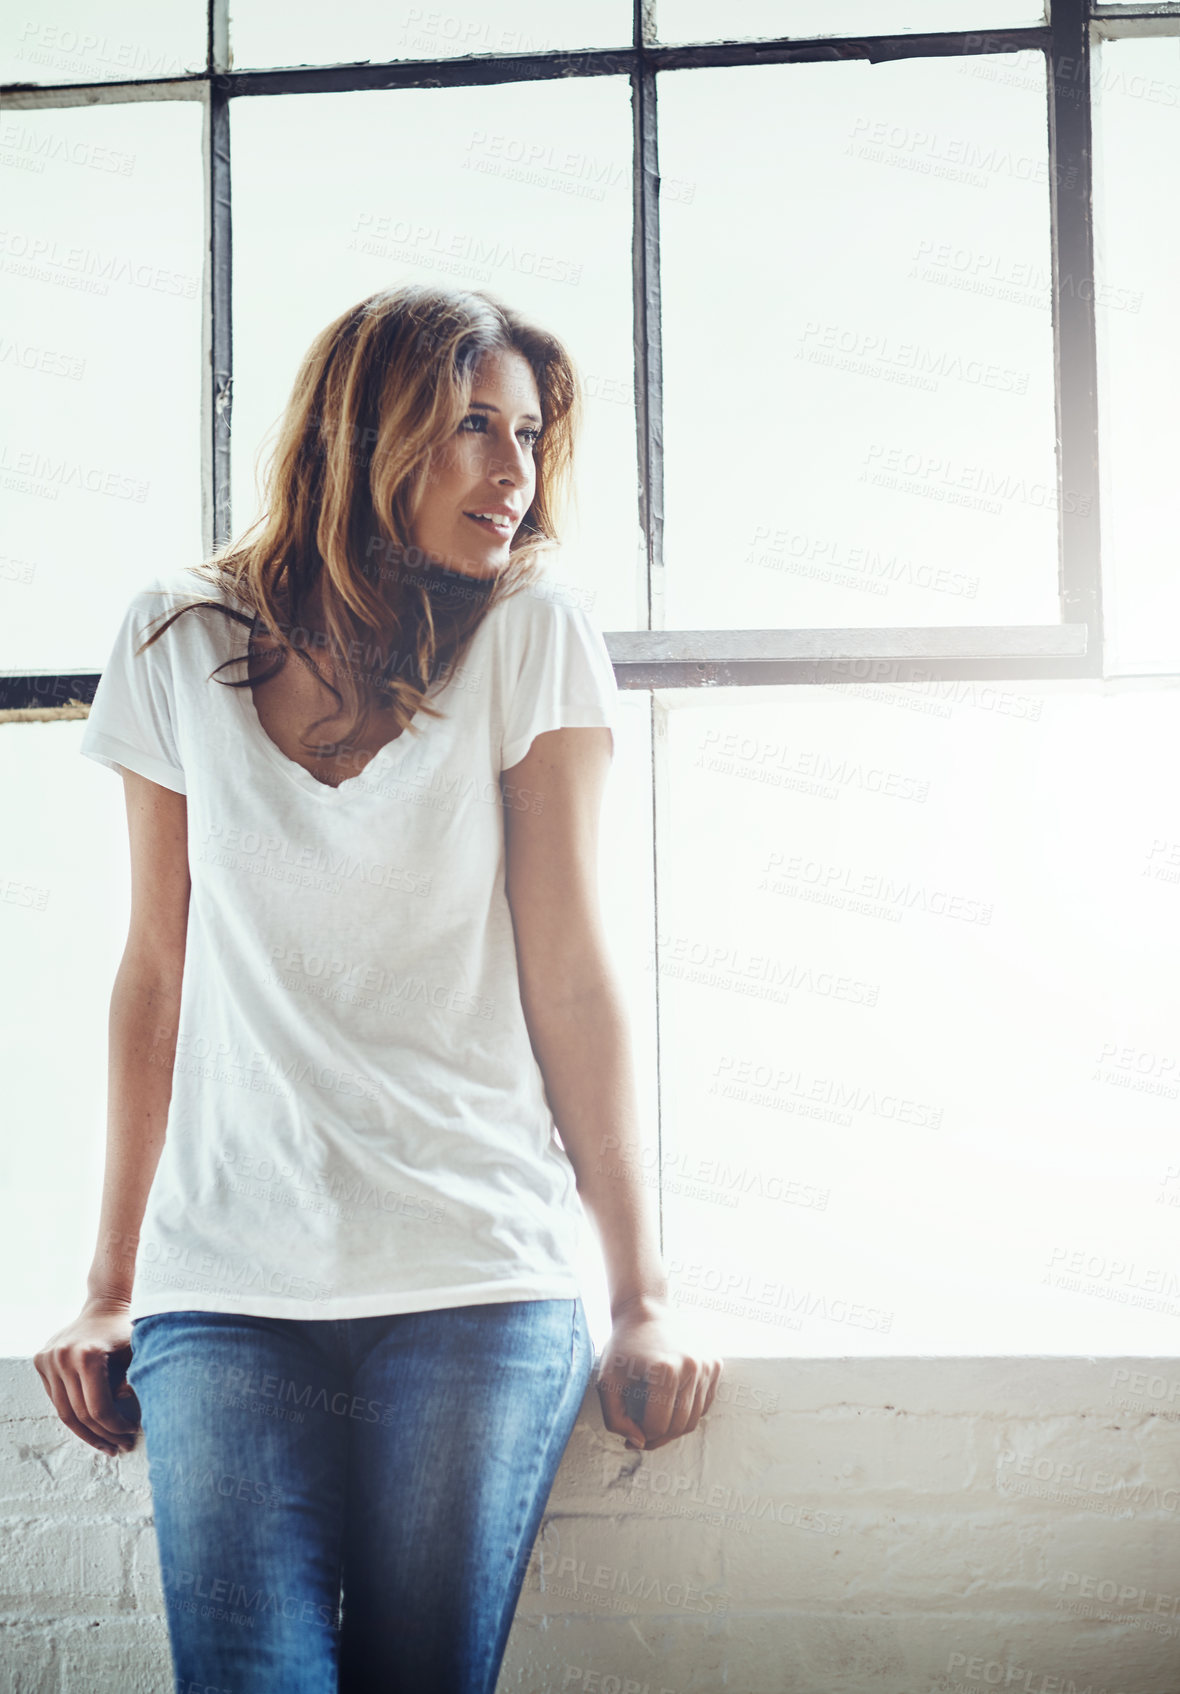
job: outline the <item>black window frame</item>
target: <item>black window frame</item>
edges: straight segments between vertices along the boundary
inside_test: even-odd
[[[633,317],[639,520],[645,542],[648,629],[604,632],[620,689],[995,680],[1104,678],[1092,173],[1091,78],[1094,46],[1101,40],[1148,34],[1180,36],[1180,0],[1120,6],[1085,0],[1047,0],[1045,22],[1011,29],[664,44],[656,38],[656,4],[633,0],[631,45],[627,48],[485,54],[442,59],[233,70],[229,58],[228,0],[208,0],[206,68],[183,76],[62,84],[11,83],[2,90],[9,111],[144,100],[198,99],[203,105],[206,241],[201,460],[203,544],[206,554],[229,538],[232,405],[232,195],[229,112],[231,100],[275,95],[484,85],[560,78],[626,74],[631,84],[633,128]],[[661,628],[664,523],[657,76],[664,71],[724,66],[987,55],[1032,50],[1041,51],[1046,63],[1057,471],[1059,623],[1039,625],[670,630]],[[98,674],[0,673],[0,709],[25,713],[66,701],[92,701]]]

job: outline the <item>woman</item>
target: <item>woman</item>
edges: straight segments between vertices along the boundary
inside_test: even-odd
[[[108,1150],[99,1239],[82,1312],[39,1352],[35,1363],[62,1422],[89,1445],[114,1454],[144,1432],[177,1685],[296,1694],[341,1690],[492,1691],[547,1498],[595,1365],[572,1259],[583,1202],[603,1245],[614,1326],[596,1380],[606,1429],[649,1451],[692,1431],[713,1400],[722,1366],[680,1338],[638,1171],[639,1136],[628,1035],[597,909],[597,829],[618,694],[602,634],[539,575],[570,473],[579,409],[578,376],[561,343],[489,295],[412,285],[368,297],[320,333],[301,366],[268,468],[265,514],[248,534],[193,571],[206,591],[146,587],[132,598],[93,703],[81,750],[124,776],[132,861],[131,930],[112,996]]]

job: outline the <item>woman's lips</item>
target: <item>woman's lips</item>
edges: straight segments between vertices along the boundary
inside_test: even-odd
[[[506,519],[501,522],[493,522],[489,519],[481,517],[476,517],[469,513],[463,513],[467,518],[486,532],[501,539],[507,539],[512,531],[512,524],[510,520]]]

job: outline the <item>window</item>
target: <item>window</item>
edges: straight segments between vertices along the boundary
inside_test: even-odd
[[[1058,621],[1058,549],[1047,138],[1043,55],[1028,53],[1026,79],[1014,90],[994,77],[1012,61],[999,55],[967,58],[725,66],[668,72],[659,79],[661,282],[665,419],[665,619],[672,628],[720,628],[1048,624]],[[742,191],[734,193],[731,138],[742,136]],[[721,345],[703,324],[727,323]]]
[[[16,957],[6,1027],[30,1135],[17,1139],[6,1250],[38,1266],[43,1307],[8,1314],[10,1350],[38,1344],[85,1272],[97,1214],[105,1024],[88,986],[113,971],[125,853],[117,795],[100,841],[73,829],[78,723],[127,592],[157,553],[190,562],[255,515],[254,470],[307,341],[333,314],[381,283],[435,274],[493,282],[570,341],[588,382],[579,510],[561,568],[608,635],[626,720],[603,832],[605,912],[632,1011],[646,1149],[675,1295],[729,1354],[1166,1352],[1180,1308],[1173,1260],[1180,1055],[1165,970],[1180,941],[1180,808],[1165,756],[1180,730],[1175,296],[1180,273],[1175,224],[1153,214],[1180,164],[1180,6],[989,0],[750,4],[738,38],[714,39],[717,9],[682,0],[633,9],[609,0],[562,8],[505,0],[470,20],[412,9],[215,4],[206,8],[30,9],[8,28],[2,166],[14,209],[3,244],[13,405],[5,464],[3,782],[14,805],[3,870]],[[74,1260],[24,1226],[51,1209]],[[68,1146],[83,1153],[76,1189],[56,1178]]]
[[[1177,108],[1180,103],[1180,37],[1117,37],[1100,42],[1095,81],[1095,194],[1097,259],[1094,283],[1098,330],[1104,581],[1107,615],[1108,669],[1111,674],[1175,673],[1180,667],[1180,488],[1176,473],[1177,426],[1171,398],[1180,383],[1180,344],[1173,307],[1180,270],[1180,219],[1160,214],[1156,198],[1161,172],[1177,159]]]

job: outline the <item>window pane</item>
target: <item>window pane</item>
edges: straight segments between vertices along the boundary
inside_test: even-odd
[[[1048,178],[1043,57],[1024,53],[1020,86],[979,76],[992,60],[740,67],[663,73],[659,81],[666,469],[666,628],[877,626],[1059,622]]]
[[[1172,979],[1180,945],[1180,794],[1159,777],[1159,750],[1180,736],[1180,687],[955,682],[914,688],[807,687],[676,696],[668,719],[669,799],[659,830],[660,989],[666,1246],[678,1298],[696,1306],[723,1351],[760,1354],[1171,1354],[1180,1314],[1175,1238],[1180,1060]]]
[[[633,34],[630,0],[580,0],[577,6],[554,6],[551,0],[499,0],[493,5],[469,5],[458,10],[401,4],[390,6],[379,0],[341,0],[329,7],[316,0],[294,0],[278,8],[269,0],[235,0],[230,16],[234,68],[324,63],[373,62],[630,45]]]
[[[631,119],[628,81],[613,78],[491,87],[283,97],[235,102],[232,110],[234,174],[235,393],[233,478],[235,531],[240,532],[255,514],[254,458],[286,403],[299,361],[317,332],[353,302],[401,282],[426,280],[489,291],[530,314],[563,339],[580,369],[588,396],[577,488],[579,507],[568,523],[568,542],[548,569],[571,585],[603,629],[636,627],[641,602],[636,485],[631,273]]]
[[[2,172],[7,214],[2,246],[3,325],[0,353],[9,400],[2,448],[4,553],[0,574],[0,669],[95,670],[104,662],[129,593],[155,575],[195,563],[201,553],[200,470],[203,221],[202,114],[197,102],[145,102],[9,112],[3,125],[8,154]]]
[[[106,1127],[107,1030],[110,992],[126,938],[130,906],[130,871],[122,781],[79,754],[84,722],[0,724],[0,776],[6,800],[0,832],[6,887],[3,921],[6,969],[0,989],[0,1062],[3,1066],[6,1128],[0,1182],[0,1344],[5,1354],[29,1356],[80,1309],[98,1232]]]
[[[1180,336],[1175,305],[1180,295],[1180,221],[1169,198],[1180,173],[1180,40],[1144,38],[1102,42],[1093,65],[1096,97],[1095,149],[1096,293],[1099,352],[1100,443],[1104,602],[1108,673],[1180,671],[1180,430],[1175,399],[1180,390]]]
[[[658,1121],[655,980],[648,964],[654,927],[652,823],[652,752],[650,695],[645,691],[623,690],[619,698],[619,728],[611,774],[605,790],[600,839],[599,889],[606,945],[620,985],[636,1075],[636,1095],[644,1143],[642,1180],[654,1214],[658,1209],[655,1197],[659,1189],[657,1125]],[[609,1293],[601,1247],[591,1222],[583,1232],[579,1271],[589,1325],[598,1345],[605,1345],[611,1330]],[[617,1154],[609,1144],[594,1149],[595,1164],[617,1165]]]
[[[713,0],[657,0],[659,37],[666,42],[774,38],[794,35],[817,36],[859,34],[927,33],[1036,25],[1044,22],[1043,0],[746,0],[736,18],[732,8],[723,13]]]
[[[97,8],[86,0],[30,0],[11,9],[0,26],[0,81],[49,85],[71,82],[117,81],[182,75],[205,70],[207,50],[207,7],[203,0],[171,0],[167,6],[156,0],[114,0]]]

